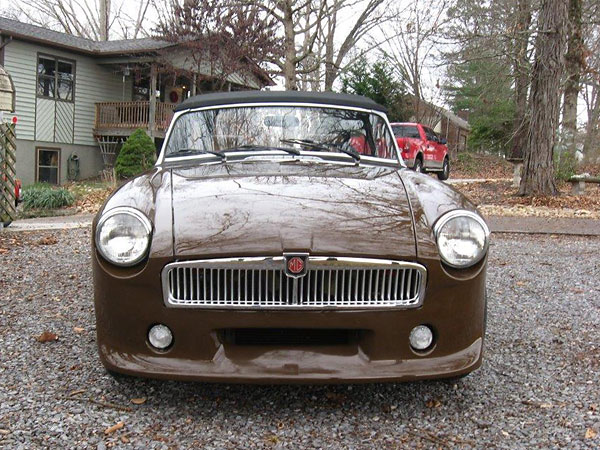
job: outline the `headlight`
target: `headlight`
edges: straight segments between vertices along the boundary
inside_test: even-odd
[[[439,252],[441,257],[446,264],[455,268],[465,268],[473,265],[480,261],[486,253],[489,243],[489,230],[483,219],[473,212],[461,210],[455,210],[447,213],[438,219],[434,227],[434,231],[436,238]]]
[[[98,223],[95,236],[97,249],[104,258],[115,265],[124,266],[132,266],[144,259],[148,250],[152,228],[150,221],[143,213],[135,209],[127,207],[118,207],[108,211],[102,215]]]

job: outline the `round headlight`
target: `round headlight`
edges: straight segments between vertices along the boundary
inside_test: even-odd
[[[452,211],[442,216],[435,224],[434,230],[440,255],[444,262],[448,265],[455,268],[465,268],[473,265],[480,261],[486,253],[489,243],[489,229],[481,217],[474,213],[469,211],[460,210],[458,211]]]
[[[148,250],[152,228],[151,223],[145,215],[136,209],[125,207],[119,207],[110,210],[101,216],[96,229],[96,246],[102,256],[111,263],[121,266],[132,266],[144,259]]]

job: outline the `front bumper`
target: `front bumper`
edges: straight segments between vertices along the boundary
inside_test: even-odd
[[[165,307],[163,300],[159,274],[164,265],[172,261],[151,259],[141,272],[115,275],[115,270],[94,256],[95,307],[96,311],[98,345],[101,361],[108,370],[138,376],[186,380],[267,383],[322,383],[384,381],[407,381],[419,379],[456,376],[470,372],[481,366],[485,323],[485,262],[467,279],[458,280],[450,276],[437,261],[420,262],[428,266],[429,280],[423,305],[414,309],[363,311],[246,311],[187,309]],[[237,345],[221,340],[220,330],[274,328],[283,329],[329,329],[362,330],[358,341],[337,345]],[[416,354],[407,341],[411,329],[419,324],[429,324],[435,331],[435,345],[427,354]],[[153,350],[147,342],[147,331],[155,323],[166,324],[173,331],[174,343],[166,353]]]

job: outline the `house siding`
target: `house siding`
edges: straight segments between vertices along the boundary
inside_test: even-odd
[[[59,144],[96,145],[93,133],[95,117],[95,103],[109,101],[131,101],[131,80],[127,80],[123,86],[122,76],[97,64],[94,58],[22,41],[14,40],[5,47],[4,64],[5,68],[12,76],[16,91],[16,114],[18,118],[18,138],[28,140],[42,140]],[[63,58],[75,61],[75,74],[74,103],[68,103],[48,101],[55,104],[53,116],[49,111],[43,111],[42,129],[43,139],[36,129],[36,107],[42,106],[36,95],[37,58],[39,53]],[[52,122],[52,133],[48,128]],[[51,107],[43,102],[46,109]],[[72,125],[68,122],[72,119]]]

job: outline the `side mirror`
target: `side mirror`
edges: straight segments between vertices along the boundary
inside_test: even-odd
[[[439,142],[441,143],[439,144],[445,145],[447,144],[447,140],[444,138],[440,138]]]

